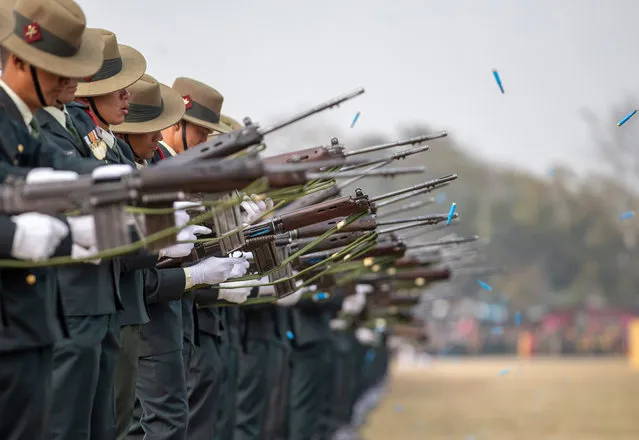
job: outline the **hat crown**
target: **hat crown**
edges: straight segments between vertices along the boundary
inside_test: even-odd
[[[130,104],[144,105],[147,106],[158,107],[162,106],[162,96],[159,82],[154,78],[146,73],[135,83],[128,88],[130,94],[129,101]]]
[[[84,32],[86,28],[86,18],[83,12],[77,3],[72,0],[18,0],[14,8],[14,14],[26,18],[29,22],[38,24],[41,29],[45,30],[74,47],[78,47],[81,45]],[[17,32],[22,33],[22,29],[16,29]]]
[[[190,78],[179,77],[175,80],[172,88],[182,96],[189,96],[191,101],[203,106],[212,111],[219,117],[224,101],[224,97],[215,89],[205,84]]]
[[[107,30],[101,29],[96,29],[101,33],[104,42],[103,55],[104,60],[120,59],[121,57],[118,44],[116,35],[112,32]]]

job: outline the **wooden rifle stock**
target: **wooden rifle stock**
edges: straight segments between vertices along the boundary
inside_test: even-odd
[[[340,222],[346,218],[344,217],[340,217],[299,228],[298,228],[293,235],[298,238],[305,238],[316,237],[326,232],[337,225]],[[377,223],[374,215],[367,215],[341,228],[339,232],[362,232],[375,230]]]
[[[332,235],[315,245],[312,249],[313,252],[333,249],[349,245],[364,235],[364,232],[348,232],[344,233],[337,233]],[[297,249],[301,249],[310,244],[316,239],[314,238],[304,238],[293,242]]]
[[[330,200],[298,210],[282,214],[278,219],[282,232],[290,231],[301,228],[338,217],[343,217],[362,212],[368,210],[370,204],[365,196],[346,196],[336,199]]]

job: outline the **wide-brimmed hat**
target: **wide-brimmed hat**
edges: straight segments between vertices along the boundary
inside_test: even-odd
[[[224,98],[218,91],[207,85],[198,81],[188,78],[181,77],[174,80],[173,89],[181,95],[183,99],[185,107],[185,112],[183,119],[194,124],[213,130],[225,133],[232,131],[229,127],[220,120],[222,106]]]
[[[100,69],[94,74],[81,80],[77,86],[76,96],[83,97],[91,97],[103,95],[121,90],[130,86],[142,77],[146,70],[147,64],[143,55],[135,49],[126,45],[118,44],[115,33],[102,29],[94,29],[100,33],[104,41],[103,56],[104,60]]]
[[[222,114],[220,120],[221,118],[222,124],[223,123],[229,127],[234,131],[235,131],[239,130],[243,128],[243,125],[236,120],[232,118],[229,116]]]
[[[8,37],[13,33],[15,26],[15,22],[14,18],[12,11],[13,1],[5,1],[0,1],[0,42]]]
[[[148,133],[160,131],[180,121],[184,114],[185,108],[183,100],[179,93],[158,81],[146,73],[135,83],[128,88],[130,95],[128,113],[125,118],[125,122],[119,125],[111,126],[111,130],[116,133],[133,134]]]
[[[15,23],[13,32],[1,45],[29,64],[60,76],[72,78],[84,78],[92,75],[99,70],[103,59],[102,53],[103,39],[98,31],[86,29],[86,18],[79,5],[72,0],[17,0],[13,12]]]

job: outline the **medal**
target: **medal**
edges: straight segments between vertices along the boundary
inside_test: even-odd
[[[84,140],[87,144],[91,150],[93,154],[96,159],[101,160],[105,159],[107,150],[107,146],[106,142],[99,137],[95,130],[88,133],[88,135],[84,137]]]

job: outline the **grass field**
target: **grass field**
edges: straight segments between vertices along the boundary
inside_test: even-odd
[[[632,370],[625,359],[548,359],[521,361],[511,358],[482,360],[438,360],[426,367],[394,367],[388,393],[378,408],[373,412],[363,433],[366,440],[603,440],[639,440],[639,370]]]

